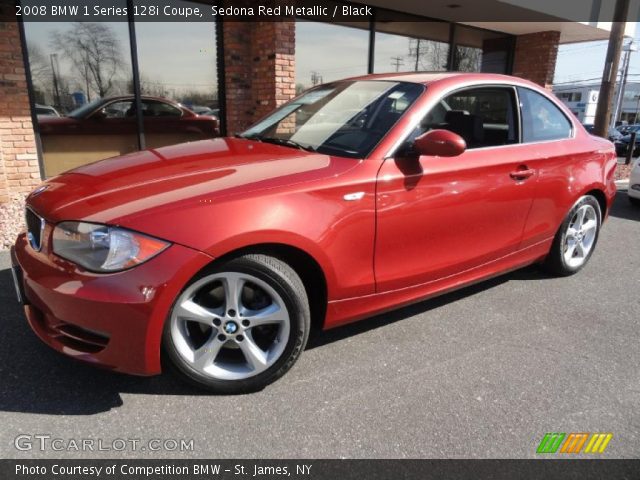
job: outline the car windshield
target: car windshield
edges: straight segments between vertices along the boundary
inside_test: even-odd
[[[423,85],[403,82],[381,81],[343,81],[317,87],[284,105],[240,135],[241,138],[245,138],[284,145],[327,154],[358,158],[366,157],[410,107],[425,89]]]
[[[103,101],[103,99],[99,98],[94,100],[79,107],[67,114],[68,117],[76,118],[76,119],[85,117],[89,113],[96,109]]]

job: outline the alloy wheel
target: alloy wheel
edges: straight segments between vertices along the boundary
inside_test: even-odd
[[[595,243],[598,227],[598,215],[593,206],[586,204],[578,208],[568,225],[566,232],[563,253],[565,263],[571,268],[577,268],[584,264],[588,257]]]
[[[221,380],[243,380],[257,375],[271,367],[282,355],[290,335],[290,316],[284,301],[278,293],[264,281],[252,275],[238,272],[223,272],[206,276],[192,284],[180,295],[171,314],[170,336],[177,352],[191,367],[200,373]]]

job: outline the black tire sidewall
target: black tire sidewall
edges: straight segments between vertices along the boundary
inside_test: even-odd
[[[192,279],[183,290],[202,278],[215,273],[230,272],[245,273],[256,277],[271,286],[281,297],[288,311],[290,323],[290,332],[286,347],[278,360],[269,368],[256,376],[241,380],[219,380],[203,374],[190,366],[175,349],[170,333],[171,317],[175,303],[172,307],[166,320],[163,332],[163,349],[172,367],[185,379],[196,386],[215,393],[226,394],[251,393],[262,389],[285,374],[293,365],[306,345],[310,324],[310,316],[306,299],[301,297],[295,292],[295,287],[285,276],[264,264],[247,257],[241,257],[221,265],[207,269]],[[181,296],[182,290],[175,300]]]

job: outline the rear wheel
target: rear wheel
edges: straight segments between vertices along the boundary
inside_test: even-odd
[[[584,267],[590,258],[595,248],[598,239],[601,222],[601,211],[600,206],[596,198],[590,195],[582,196],[566,216],[555,237],[550,251],[544,263],[544,267],[551,273],[562,276],[567,276],[576,273]]]
[[[164,329],[163,344],[170,362],[184,379],[217,393],[242,393],[259,390],[281,377],[291,368],[306,345],[310,323],[309,306],[305,289],[298,275],[290,266],[278,259],[263,255],[246,255],[217,266],[194,279],[177,298]]]

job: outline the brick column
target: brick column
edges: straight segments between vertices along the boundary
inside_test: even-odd
[[[13,5],[0,5],[0,164],[4,174],[0,181],[0,200],[6,201],[10,192],[27,192],[40,182],[40,178],[35,139],[31,117],[28,93],[18,26],[13,15]]]
[[[295,21],[269,22],[239,22],[225,21],[222,30],[224,49],[227,133],[231,135],[242,130],[274,108],[295,96]]]
[[[537,83],[546,88],[551,89],[555,70],[560,36],[560,32],[554,31],[547,31],[529,34],[518,36],[516,40],[513,71],[513,75],[527,79]]]
[[[12,242],[23,222],[22,203],[26,194],[41,182],[35,138],[31,119],[29,100],[18,25],[15,20],[14,5],[3,1],[0,5],[0,250]]]

